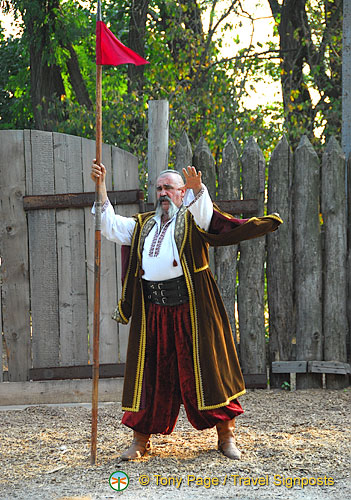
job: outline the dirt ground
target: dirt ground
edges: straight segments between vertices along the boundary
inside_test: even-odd
[[[265,390],[250,391],[240,399],[245,411],[237,420],[237,443],[242,452],[242,461],[232,461],[222,456],[216,449],[216,433],[214,429],[198,432],[187,421],[183,407],[174,434],[167,436],[153,436],[153,449],[148,456],[134,462],[120,462],[119,455],[130,441],[131,431],[120,424],[122,413],[120,403],[103,404],[99,411],[98,444],[98,466],[90,466],[90,409],[86,406],[33,406],[20,410],[0,411],[0,500],[56,500],[66,498],[97,500],[118,498],[133,499],[140,497],[150,499],[241,499],[245,500],[266,499],[340,499],[351,498],[350,464],[351,438],[350,423],[351,387],[342,391],[314,390],[292,392]],[[109,476],[116,471],[123,471],[129,476],[129,486],[123,491],[114,491],[109,484]]]

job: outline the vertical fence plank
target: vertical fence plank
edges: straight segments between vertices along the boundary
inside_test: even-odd
[[[348,250],[347,259],[347,278],[348,282],[347,287],[347,309],[348,321],[349,333],[347,341],[348,345],[348,359],[351,364],[351,153],[348,158],[347,165],[347,170],[348,174],[347,177],[348,181],[347,190],[347,205],[348,209],[347,220],[347,246]]]
[[[201,137],[199,142],[195,149],[193,159],[193,163],[197,170],[201,170],[202,174],[202,181],[206,186],[209,192],[212,199],[215,200],[216,196],[216,179],[215,162],[208,145],[204,138],[205,137]]]
[[[116,255],[114,243],[102,238],[101,247],[101,296],[100,319],[100,363],[110,363],[117,362],[118,358],[118,328],[116,322],[112,320],[111,315],[117,301],[116,264]],[[92,361],[93,319],[94,301],[94,246],[95,220],[91,213],[90,207],[85,210],[86,253],[87,265],[88,320],[90,352],[90,360]],[[90,177],[90,167],[95,156],[95,145],[94,141],[87,141],[83,140],[82,144],[83,172],[83,179],[84,191],[92,191],[94,188],[94,184]],[[107,169],[106,180],[107,189],[111,190],[113,185],[112,180],[112,159],[111,146],[103,145],[102,154],[102,162]]]
[[[179,141],[176,146],[175,151],[176,159],[175,166],[175,170],[182,174],[182,169],[192,164],[192,150],[190,142],[187,133],[183,131]]]
[[[2,272],[1,265],[2,267],[1,248],[0,251],[0,383],[3,382],[3,334],[2,315]]]
[[[111,316],[113,311],[116,306],[117,298],[117,284],[116,277],[117,273],[116,252],[115,244],[102,237],[101,254],[101,288],[100,343],[100,363],[116,363],[118,360],[118,326]],[[106,179],[106,186],[108,190],[112,190],[113,186],[112,153],[112,147],[104,144],[102,151],[103,162],[107,170]]]
[[[29,370],[31,366],[30,351],[30,313],[29,290],[28,255],[28,238],[26,217],[23,208],[22,198],[25,193],[25,172],[23,131],[9,131],[0,131],[0,254],[2,261],[2,294],[1,298],[3,330],[9,355],[8,366],[9,381],[23,381],[28,380]],[[2,358],[1,360],[1,373],[2,371]]]
[[[88,358],[87,311],[85,265],[85,237],[83,209],[63,209],[56,211],[59,301],[60,335],[60,365],[65,366],[87,364]],[[82,192],[81,138],[63,134],[53,133],[54,150],[55,190],[57,194]]]
[[[321,237],[319,211],[320,173],[320,167],[318,157],[307,137],[303,136],[295,152],[294,179],[294,212],[295,272],[296,322],[296,360],[322,360],[322,280]],[[309,374],[297,373],[296,378],[296,388],[301,389],[322,387],[322,376],[318,374]]]
[[[118,148],[112,147],[112,157],[113,179],[115,189],[121,190],[128,189],[138,189],[139,187],[138,162],[136,157],[129,153]],[[119,351],[118,361],[122,363],[126,361],[126,357],[130,324],[126,325],[119,324],[118,327]],[[121,249],[120,245],[116,245],[117,265],[117,278],[118,296],[114,308],[117,304],[117,300],[121,297],[122,286],[121,275]],[[118,206],[116,208],[117,213],[124,216],[131,216],[139,211],[139,205],[137,204],[130,205]]]
[[[221,294],[230,322],[235,342],[237,344],[235,317],[235,300],[236,282],[238,245],[215,249],[215,270],[217,281]],[[233,140],[230,135],[223,150],[222,163],[218,173],[218,199],[225,200],[240,199],[240,168],[238,154]]]
[[[156,200],[156,181],[159,174],[162,170],[168,169],[168,151],[169,129],[169,104],[167,100],[151,100],[149,103],[148,118],[149,122],[148,141],[148,201],[154,203]]]
[[[265,238],[259,238],[254,240],[241,242],[239,247],[240,251],[239,272],[238,303],[241,359],[243,373],[250,374],[266,374],[265,339],[264,302],[264,272],[265,250]],[[262,192],[262,174],[265,164],[263,154],[252,136],[245,146],[242,157],[242,185],[244,199],[251,198],[258,198],[258,216],[263,215],[264,207],[264,192]]]
[[[57,258],[56,247],[56,217],[55,210],[35,210],[28,213],[30,269],[31,304],[32,316],[32,344],[33,368],[52,366],[59,366],[59,329],[58,296]],[[53,143],[52,132],[31,131],[31,176],[26,177],[32,181],[26,190],[32,194],[54,194],[55,189],[53,153]]]
[[[88,313],[87,321],[88,325],[88,337],[89,359],[92,364],[93,354],[92,348],[93,344],[93,322],[94,300],[94,246],[95,224],[95,220],[91,212],[91,207],[86,207],[84,211],[85,241],[86,249],[86,273],[87,291]],[[95,146],[95,142],[94,141],[82,138],[82,154],[83,176],[83,192],[90,192],[94,190],[95,185],[90,176],[92,162],[96,155]],[[102,160],[103,164],[105,160],[103,156]]]
[[[293,228],[292,224],[293,170],[292,152],[286,138],[284,136],[275,149],[272,154],[269,165],[268,198],[267,208],[269,213],[279,212],[284,222],[278,231],[267,235],[267,288],[269,311],[269,344],[270,362],[291,360],[292,348],[292,341],[295,334],[294,289],[293,266]],[[270,387],[278,388],[286,381],[290,382],[290,374],[273,373],[270,369]]]
[[[346,362],[346,338],[348,329],[346,308],[347,302],[346,256],[347,252],[347,243],[346,204],[344,183],[345,179],[345,158],[340,147],[335,138],[331,137],[324,152],[322,166],[322,180],[321,203],[324,233],[323,291],[323,325],[324,347],[324,360]],[[327,388],[335,389],[344,387],[348,385],[348,375],[340,375],[326,374],[326,380]]]
[[[206,186],[212,199],[215,200],[216,196],[216,179],[215,164],[214,159],[207,143],[202,136],[194,152],[193,160],[193,164],[196,168],[202,172],[202,181]],[[213,274],[215,273],[214,248],[209,248],[209,262],[210,268]]]

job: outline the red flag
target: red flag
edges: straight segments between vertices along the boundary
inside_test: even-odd
[[[118,66],[116,65],[131,63],[137,65],[149,64],[150,63],[120,42],[110,30],[106,26],[102,21],[97,21],[96,26],[96,65],[109,65]]]

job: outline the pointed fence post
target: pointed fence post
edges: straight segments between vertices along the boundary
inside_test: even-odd
[[[307,137],[303,135],[295,152],[294,179],[294,214],[295,286],[296,308],[296,360],[322,360],[323,349],[322,336],[322,279],[321,234],[319,211],[320,173],[320,166],[318,157]],[[322,388],[322,375],[314,373],[296,373],[296,389]]]
[[[202,174],[202,181],[206,186],[213,201],[216,197],[216,177],[215,164],[214,159],[207,143],[202,136],[195,150],[193,159],[193,163],[197,170],[201,170]]]
[[[291,361],[292,340],[295,335],[295,320],[293,296],[294,291],[293,258],[292,198],[293,178],[293,163],[292,152],[285,135],[279,142],[272,154],[269,165],[268,196],[267,210],[268,214],[278,211],[284,222],[276,232],[267,235],[267,288],[269,312],[269,343],[270,365],[270,387],[279,389],[284,382],[290,382],[290,374],[272,373],[271,363],[277,361]]]
[[[266,374],[266,350],[264,308],[264,284],[265,237],[252,240],[241,242],[239,248],[240,252],[239,271],[238,303],[241,359],[243,374]],[[242,166],[243,198],[258,199],[258,217],[264,214],[264,175],[265,163],[263,155],[255,140],[252,136],[245,146],[241,160]]]
[[[176,160],[175,165],[175,169],[182,175],[182,169],[188,167],[186,166],[192,165],[192,161],[193,155],[191,145],[187,133],[183,131],[179,141],[176,146],[175,151]]]
[[[215,200],[216,196],[216,179],[215,164],[214,159],[207,143],[202,136],[195,150],[193,158],[193,164],[196,168],[202,172],[202,181],[206,186],[212,199]],[[209,248],[209,257],[210,269],[215,276],[214,248]]]
[[[237,264],[238,245],[235,246],[221,247],[215,249],[215,269],[217,278],[217,282],[230,322],[234,338],[235,344],[237,343],[235,316],[235,303]],[[233,140],[230,135],[223,150],[222,163],[218,171],[218,199],[225,200],[240,199],[240,169],[238,153]]]
[[[323,323],[324,345],[324,360],[346,362],[346,339],[348,328],[346,306],[347,302],[346,257],[347,252],[346,239],[347,234],[346,215],[346,204],[344,184],[345,158],[340,146],[334,137],[330,138],[323,156],[322,169],[322,177],[321,206],[323,220],[324,236],[323,296]],[[348,383],[348,375],[326,374],[327,389],[336,389],[346,387]]]

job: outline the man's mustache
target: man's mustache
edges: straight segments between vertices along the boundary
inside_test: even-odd
[[[156,202],[156,207],[160,206],[163,201],[168,201],[170,204],[172,201],[169,196],[165,195],[162,196],[160,196],[160,197]]]
[[[170,201],[172,201],[169,196],[165,195],[162,196],[161,195],[159,199],[160,203],[164,201],[172,202]]]

